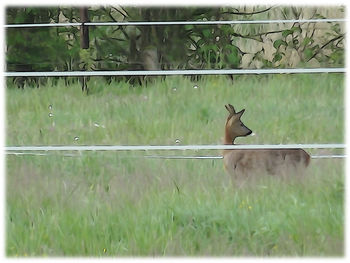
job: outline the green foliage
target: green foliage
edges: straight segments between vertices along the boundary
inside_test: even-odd
[[[289,35],[293,33],[293,31],[289,29],[282,31],[282,36],[285,38]]]
[[[7,47],[6,54],[7,71],[61,71],[78,70],[79,56],[79,42],[75,41],[78,30],[75,28],[8,28],[6,34],[6,43]],[[58,17],[60,10],[64,13],[63,9],[55,8],[8,8],[6,18],[8,24],[23,23],[48,23],[52,22],[59,23]],[[37,78],[20,78],[20,86],[23,86],[23,81],[33,81],[38,82]]]
[[[301,24],[295,23],[280,30],[254,25],[199,25],[173,26],[98,26],[89,28],[90,46],[89,51],[80,51],[79,29],[75,27],[7,29],[7,45],[6,60],[8,71],[28,71],[117,70],[186,69],[227,69],[247,67],[295,67],[299,65],[310,67],[317,61],[321,67],[344,67],[344,28],[338,23],[329,24],[323,29],[321,34],[316,32],[315,24],[305,23]],[[144,8],[136,7],[106,6],[108,7],[89,7],[89,21],[188,21],[258,19],[263,15],[271,19],[278,14],[291,19],[300,17],[303,9],[294,7],[273,7],[264,9],[260,7],[253,8],[251,12],[246,11],[246,7],[239,8],[227,7],[218,8],[198,7],[165,8],[151,7]],[[8,23],[26,23],[75,22],[80,20],[77,8],[52,7],[48,8],[17,8],[7,8],[6,19]],[[318,9],[309,7],[304,10],[313,10],[313,18],[321,18]],[[264,49],[251,48],[251,46],[259,46],[262,42],[266,44],[271,42],[271,46]],[[272,48],[276,52],[265,52]],[[296,64],[290,62],[297,57]],[[110,81],[116,77],[105,77]],[[20,78],[21,83],[26,79]]]
[[[279,53],[276,52],[273,59],[273,62],[277,62],[281,60],[282,58],[282,54],[284,53],[278,52]]]
[[[280,49],[278,48],[282,45],[287,46],[288,45],[287,42],[282,40],[283,39],[279,39],[275,41],[274,42],[273,46],[277,49]]]

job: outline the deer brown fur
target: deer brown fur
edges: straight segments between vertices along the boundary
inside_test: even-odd
[[[310,155],[301,149],[255,149],[257,150],[244,149],[232,150],[224,150],[223,153],[224,166],[229,173],[234,176],[248,176],[252,173],[263,173],[273,175],[285,174],[285,172],[297,171],[301,168],[302,169],[308,166],[310,161]],[[237,113],[232,105],[229,104],[225,106],[229,113],[225,126],[225,131],[224,144],[229,145],[234,144],[234,140],[238,137],[251,135],[252,131],[241,122],[241,117],[245,110],[243,110]]]

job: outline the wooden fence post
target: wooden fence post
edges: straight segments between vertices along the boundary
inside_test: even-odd
[[[80,27],[80,45],[81,49],[89,49],[89,27],[83,24],[89,21],[88,14],[88,8],[86,7],[82,7],[79,9],[80,15],[80,21],[82,24]],[[79,78],[82,86],[82,90],[84,93],[84,91],[88,92],[87,81],[87,77],[83,76]],[[86,68],[82,69],[85,70],[86,70]]]
[[[84,25],[84,23],[89,22],[88,14],[88,10],[87,7],[84,7],[80,8],[80,21],[82,24],[80,28],[80,44],[82,49],[88,49],[89,47],[89,27]]]

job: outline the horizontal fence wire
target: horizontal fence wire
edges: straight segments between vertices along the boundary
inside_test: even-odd
[[[223,159],[223,156],[168,156],[150,155],[146,155],[145,158],[158,159],[206,159],[210,160],[219,159]],[[341,158],[345,158],[348,156],[344,155],[311,155],[311,158],[314,159],[326,159]]]
[[[338,158],[347,158],[347,155],[311,155],[311,158],[314,159],[324,159],[331,158],[329,159]]]
[[[185,160],[190,160],[194,159],[205,160],[219,160],[223,159],[223,156],[174,156],[166,155],[168,156],[152,155],[144,155],[142,156],[122,156],[125,158],[139,158],[160,159],[164,159]],[[45,152],[46,153],[28,152],[6,152],[7,155],[23,156],[23,155],[44,156],[52,156],[53,154]],[[347,155],[311,155],[312,160],[313,159],[340,159],[347,158]],[[80,151],[79,154],[75,154],[67,153],[61,154],[58,156],[69,157],[77,157],[82,156]]]
[[[343,149],[347,146],[344,144],[278,144],[276,145],[115,145],[117,146],[109,145],[98,145],[80,146],[76,145],[64,146],[10,146],[4,147],[4,151],[147,151],[170,150],[211,150],[248,149],[254,150],[263,149],[300,149],[298,148],[307,149]]]
[[[67,77],[90,76],[152,76],[175,75],[217,75],[260,74],[289,74],[312,73],[345,73],[347,68],[298,68],[290,69],[243,69],[201,70],[162,70],[130,71],[65,71],[61,72],[57,71],[47,72],[5,72],[3,73],[5,77]]]
[[[292,19],[288,20],[240,20],[218,21],[155,21],[145,22],[141,21],[129,22],[98,22],[96,23],[92,22],[88,22],[84,25],[99,26],[111,26],[115,25],[120,26],[144,26],[151,25],[155,26],[170,25],[219,25],[244,24],[262,24],[285,23],[310,23],[329,22],[327,23],[334,22],[346,22],[346,19]]]
[[[178,25],[218,25],[249,24],[263,24],[286,23],[321,23],[342,22],[346,22],[346,19],[335,19],[298,19],[276,20],[240,20],[218,21],[137,21],[105,22],[87,22],[83,23],[79,22],[73,23],[53,23],[31,24],[8,24],[3,26],[6,28],[20,28],[43,27],[59,27],[80,26],[84,25],[85,26],[155,26]]]
[[[79,22],[75,22],[77,23],[49,23],[31,24],[8,24],[3,26],[6,28],[29,28],[46,27],[65,27],[80,26],[83,24]]]
[[[21,156],[25,155],[42,156],[49,156],[55,155],[52,153],[44,152],[5,152],[5,154],[10,155]],[[71,153],[62,153],[64,154],[60,154],[60,156],[69,157],[76,157],[81,156],[81,153],[77,154]]]

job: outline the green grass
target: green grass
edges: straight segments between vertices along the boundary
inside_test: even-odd
[[[73,157],[56,154],[45,156],[6,156],[6,256],[227,256],[344,256],[344,160],[313,160],[304,179],[284,179],[263,176],[238,189],[224,170],[222,160],[164,160],[143,158],[144,152],[103,152],[87,153]],[[174,145],[177,138],[181,144],[218,144],[222,142],[224,124],[227,114],[223,104],[232,103],[238,110],[246,108],[242,119],[257,135],[238,139],[237,143],[247,144],[310,143],[342,143],[344,139],[344,76],[339,74],[313,74],[309,75],[241,76],[232,81],[223,76],[207,77],[195,82],[183,77],[158,78],[147,85],[134,87],[124,82],[107,85],[101,78],[91,78],[89,96],[82,94],[79,85],[64,86],[62,82],[37,89],[19,90],[9,87],[6,92],[6,145],[86,145],[97,144],[126,145]],[[165,154],[202,154],[219,155],[217,151],[171,152]],[[49,117],[48,105],[52,105],[53,117]]]

